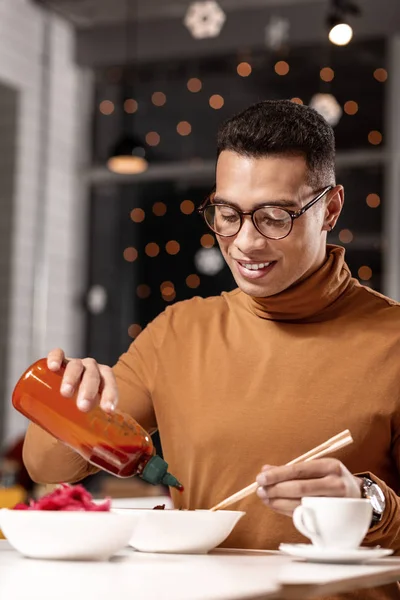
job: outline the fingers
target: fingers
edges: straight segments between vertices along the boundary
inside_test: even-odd
[[[65,359],[65,355],[62,349],[58,348],[52,350],[48,353],[47,360],[47,365],[50,370],[54,371],[58,371],[61,367],[62,363]]]
[[[113,411],[118,403],[118,390],[116,380],[113,372],[111,368],[105,365],[99,365],[99,369],[102,380],[102,388],[100,404],[101,408],[107,412]]]
[[[82,375],[85,369],[82,359],[71,359],[67,364],[65,370],[61,386],[61,394],[65,397],[71,397],[75,394],[78,389],[81,382]]]
[[[80,361],[83,368],[83,373],[79,389],[77,400],[77,407],[84,412],[91,410],[97,402],[102,382],[98,364],[93,358],[85,358]]]
[[[77,407],[85,413],[90,410],[99,402],[102,409],[108,412],[115,410],[118,400],[118,393],[117,384],[112,369],[105,365],[99,365],[93,358],[87,358],[83,359],[70,359],[66,366],[61,387],[61,394],[65,397],[71,397],[78,393],[77,400]]]
[[[299,499],[308,496],[320,496],[343,497],[347,495],[347,487],[344,478],[333,475],[327,475],[329,476],[306,480],[293,480],[259,488],[262,492],[260,492],[259,497],[266,498],[272,500],[276,498]]]
[[[286,481],[317,478],[333,475],[340,477],[342,474],[341,462],[336,459],[330,458],[322,458],[317,460],[291,465],[272,467],[264,471],[257,476],[257,483],[261,486],[269,486]]]
[[[257,482],[260,486],[257,491],[258,497],[269,507],[282,514],[291,515],[296,506],[300,504],[303,497],[312,496],[346,497],[359,494],[359,490],[349,490],[349,480],[354,479],[341,462],[332,458],[329,458],[278,467],[265,465],[257,478]]]
[[[290,499],[292,498],[277,498],[271,499],[267,496],[264,496],[264,492],[263,488],[259,488],[257,494],[264,504],[275,511],[288,516],[291,516],[296,507],[301,504],[301,498]]]
[[[274,467],[270,465],[264,465],[262,468],[262,472],[268,471],[270,469]]]

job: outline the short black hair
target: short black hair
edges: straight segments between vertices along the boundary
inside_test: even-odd
[[[253,105],[224,122],[219,129],[217,139],[217,158],[223,150],[229,150],[248,157],[261,158],[270,155],[304,155],[307,164],[309,173],[309,184],[317,188],[335,184],[335,141],[333,129],[319,113],[310,107],[295,103],[290,100],[267,100]]]

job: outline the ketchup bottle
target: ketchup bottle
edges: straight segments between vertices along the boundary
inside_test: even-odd
[[[176,478],[168,472],[168,464],[160,457],[154,454],[154,447],[149,435],[131,416],[116,410],[111,413],[107,413],[97,406],[85,414],[76,407],[76,396],[69,398],[61,397],[60,388],[66,365],[65,362],[57,373],[48,369],[46,359],[39,359],[22,376],[15,387],[12,398],[13,406],[26,417],[56,438],[79,453],[85,460],[110,473],[122,478],[137,475],[153,485],[162,484],[183,490],[182,486]]]

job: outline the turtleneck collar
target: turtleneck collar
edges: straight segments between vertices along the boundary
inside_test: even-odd
[[[263,298],[249,297],[250,309],[258,316],[265,319],[280,321],[318,321],[323,319],[323,314],[346,291],[353,286],[355,282],[345,261],[345,249],[339,246],[327,245],[327,258],[323,265],[306,279],[295,285],[275,295]]]

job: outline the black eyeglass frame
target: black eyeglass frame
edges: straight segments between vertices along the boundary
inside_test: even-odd
[[[328,186],[307,204],[297,211],[293,211],[276,205],[264,205],[250,211],[242,211],[232,205],[224,203],[212,203],[210,199],[211,193],[206,199],[200,207],[198,207],[197,212],[202,215],[207,226],[217,235],[223,237],[233,237],[238,234],[242,227],[243,223],[243,218],[246,216],[250,216],[253,224],[257,231],[264,237],[268,239],[280,240],[285,238],[292,232],[294,221],[300,217],[312,207],[330,191],[335,188],[333,185]],[[287,213],[291,219],[291,223],[289,231],[281,237],[277,238],[273,238],[264,234],[257,225],[254,215],[256,212],[265,208],[280,209]],[[216,206],[220,206],[233,208],[238,214],[240,218],[240,223],[237,232],[233,234],[225,235],[218,232],[213,229],[208,222],[205,216],[205,211],[209,205]]]

